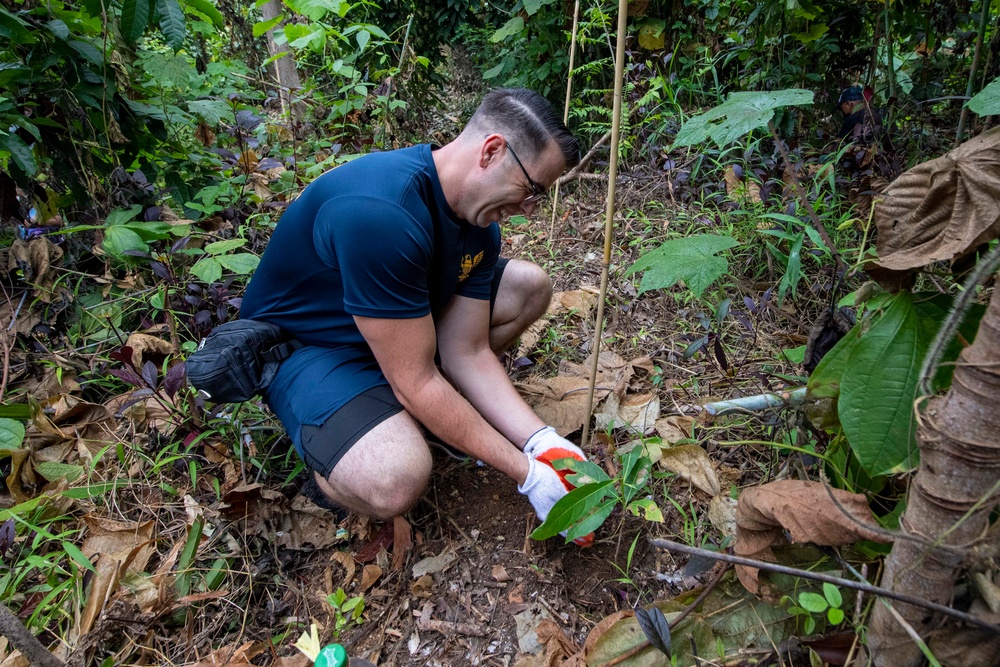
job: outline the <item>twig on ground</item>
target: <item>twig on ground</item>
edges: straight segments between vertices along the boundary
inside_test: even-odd
[[[481,637],[485,637],[487,633],[483,628],[470,624],[444,621],[435,619],[423,619],[422,617],[417,620],[416,624],[418,629],[438,632],[447,636],[451,636],[457,633],[468,636]]]
[[[650,539],[652,546],[670,551],[706,557],[734,564],[757,568],[835,585],[876,595],[880,597],[892,599],[941,613],[991,631],[1000,633],[1000,627],[971,615],[940,604],[887,590],[870,584],[812,572],[767,562],[694,547],[663,539]]]
[[[65,667],[65,663],[60,660],[47,650],[35,636],[31,634],[16,615],[5,604],[0,604],[0,634],[7,638],[11,645],[20,652],[28,661],[31,667]]]

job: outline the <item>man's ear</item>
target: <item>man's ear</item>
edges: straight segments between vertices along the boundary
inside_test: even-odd
[[[495,133],[487,136],[481,145],[479,157],[479,164],[480,168],[486,168],[493,162],[500,159],[500,154],[505,147],[506,141],[503,135]]]

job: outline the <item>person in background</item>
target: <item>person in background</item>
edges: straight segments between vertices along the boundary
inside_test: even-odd
[[[852,86],[843,89],[838,99],[837,104],[844,118],[836,137],[842,140],[848,140],[858,143],[872,143],[877,141],[882,132],[882,121],[881,114],[871,104],[871,95],[865,95],[865,90],[860,86]]]

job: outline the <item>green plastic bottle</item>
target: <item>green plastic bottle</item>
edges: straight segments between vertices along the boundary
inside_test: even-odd
[[[331,644],[326,646],[321,650],[314,663],[315,667],[376,667],[372,662],[359,658],[349,658],[345,649],[340,644]]]

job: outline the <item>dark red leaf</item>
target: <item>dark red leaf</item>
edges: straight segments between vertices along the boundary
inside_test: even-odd
[[[126,368],[124,369],[108,369],[109,373],[114,376],[134,387],[140,387],[145,385],[143,378],[130,368]]]
[[[729,365],[723,346],[720,339],[717,336],[714,341],[714,353],[719,364],[723,371],[728,371]]]
[[[121,362],[131,369],[135,370],[135,367],[132,362],[133,350],[130,346],[124,346],[108,354],[110,358]]]
[[[394,536],[394,525],[391,521],[385,523],[377,533],[372,538],[354,557],[355,561],[362,564],[366,564],[375,560],[380,549],[384,547],[387,551],[392,545]]]
[[[172,399],[179,388],[183,385],[186,375],[186,369],[185,362],[182,361],[170,367],[164,380],[163,388],[167,395]]]
[[[152,361],[148,361],[143,365],[142,372],[142,376],[146,383],[149,387],[155,389],[158,384],[158,368]]]
[[[1,525],[0,526],[0,556],[5,556],[8,549],[14,544],[15,534],[15,522],[13,518],[10,518]]]

